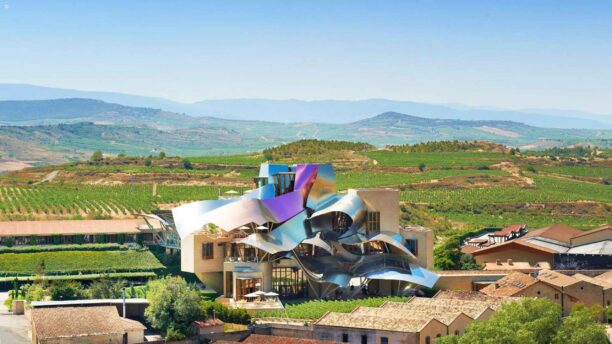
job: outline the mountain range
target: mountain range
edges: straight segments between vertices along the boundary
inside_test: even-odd
[[[191,103],[182,103],[166,99],[110,92],[83,91],[22,84],[0,84],[0,100],[42,100],[68,98],[89,98],[128,106],[161,109],[166,111],[185,114],[195,117],[215,117],[227,119],[250,120],[259,120],[285,123],[298,122],[348,123],[371,117],[384,112],[398,112],[426,118],[435,118],[469,120],[509,120],[534,126],[570,129],[574,128],[593,129],[612,129],[612,115],[593,114],[588,112],[568,110],[540,109],[511,110],[487,107],[472,107],[459,104],[432,104],[384,99],[350,100],[322,100],[310,101],[290,99],[286,100],[256,99],[229,99],[207,100]]]
[[[93,151],[99,149],[109,154],[148,155],[164,150],[167,154],[186,156],[245,153],[258,151],[264,148],[306,138],[343,140],[367,142],[379,146],[438,140],[486,140],[524,148],[532,148],[581,144],[592,144],[609,147],[612,141],[612,131],[603,129],[565,129],[543,128],[512,121],[488,120],[435,119],[392,112],[385,112],[374,116],[345,123],[248,121],[210,117],[196,117],[157,108],[128,106],[94,99],[71,98],[67,99],[0,101],[0,157],[35,163],[52,163],[87,158]]]

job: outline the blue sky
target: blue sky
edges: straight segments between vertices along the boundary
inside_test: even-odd
[[[113,91],[163,97],[183,101],[224,98],[323,99],[354,99],[377,98],[520,108],[536,107],[574,109],[612,114],[612,1],[294,1],[229,1],[44,1],[0,0],[0,83],[23,83],[88,90]]]

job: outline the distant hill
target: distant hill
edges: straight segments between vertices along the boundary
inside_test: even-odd
[[[109,154],[148,155],[163,151],[171,155],[189,156],[231,154],[251,152],[303,139],[319,139],[364,142],[377,146],[411,144],[429,141],[454,140],[466,141],[485,140],[511,146],[547,147],[551,145],[592,144],[609,148],[612,144],[612,130],[576,130],[541,128],[510,121],[469,121],[453,119],[432,119],[392,112],[388,112],[366,119],[344,124],[316,123],[289,123],[230,120],[211,117],[193,117],[157,109],[132,107],[86,99],[63,99],[43,101],[10,101],[0,102],[0,120],[11,125],[0,126],[0,157],[43,163],[59,162],[88,157],[91,152],[100,149]],[[349,147],[349,143],[337,143]]]
[[[472,107],[459,104],[431,104],[407,101],[400,101],[384,99],[371,99],[350,101],[338,100],[328,100],[306,101],[302,100],[236,99],[206,100],[189,104],[176,102],[167,99],[109,92],[96,92],[65,89],[18,84],[0,84],[0,100],[39,100],[63,98],[88,98],[130,106],[159,109],[177,113],[183,113],[196,117],[217,117],[227,119],[272,121],[285,123],[294,122],[348,123],[371,117],[384,112],[394,112],[405,113],[424,118],[434,118],[472,120],[509,120],[539,127],[603,129],[612,129],[612,115],[601,115],[578,111],[543,109],[509,110],[496,108]]]
[[[119,104],[109,103],[94,99],[68,98],[68,99],[0,101],[0,124],[17,125],[33,125],[84,122],[89,121],[104,124],[126,125],[138,127],[147,126],[162,129],[170,129],[196,127],[202,126],[202,119],[151,108],[125,106]]]

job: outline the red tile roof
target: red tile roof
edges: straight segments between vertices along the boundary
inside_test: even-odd
[[[519,292],[532,285],[539,281],[535,278],[529,275],[519,272],[513,272],[505,277],[499,280],[495,283],[488,286],[480,290],[481,292],[491,296],[514,296]]]
[[[520,246],[523,248],[530,250],[535,250],[547,253],[553,254],[557,253],[557,251],[534,244],[526,241],[519,238],[514,240],[504,242],[504,243],[494,245],[484,248],[482,248],[476,251],[472,252],[472,255],[476,256],[482,254],[498,251],[498,250],[508,248],[514,246]]]
[[[194,321],[194,324],[199,327],[208,327],[224,325],[224,322],[218,319],[207,319],[209,320],[199,321]]]
[[[95,234],[117,234],[121,233],[130,234],[140,233],[137,227],[145,222],[139,219],[124,219],[122,220],[62,220],[40,221],[6,221],[0,222],[0,236],[27,236],[36,235],[41,236],[58,235]]]
[[[542,237],[569,244],[572,237],[576,236],[584,232],[580,230],[563,224],[554,224],[549,226],[532,231],[531,231],[523,237]]]
[[[526,224],[513,224],[499,231],[494,232],[493,235],[498,236],[507,236],[512,233],[520,233],[521,230],[526,228]]]
[[[578,237],[589,235],[595,233],[602,231],[608,230],[612,230],[612,224],[608,224],[588,231],[585,231],[581,233],[574,236],[573,238]]]
[[[120,317],[115,306],[97,306],[95,307],[68,307],[36,308],[32,309],[31,314],[33,326],[33,330],[39,340],[54,339],[69,337],[77,337],[94,336],[108,334],[122,334],[129,330],[145,330],[145,326],[134,320],[127,320]]]

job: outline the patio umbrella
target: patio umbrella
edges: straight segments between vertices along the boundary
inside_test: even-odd
[[[230,191],[226,191],[225,194],[238,194],[240,193],[234,190],[228,190]]]
[[[275,297],[280,295],[279,294],[274,292],[267,292],[266,291],[265,296]]]
[[[259,292],[252,292],[254,293],[250,293],[243,296],[246,297],[250,298],[253,297],[257,297],[261,294],[256,294]]]
[[[259,226],[255,228],[258,230],[268,230],[268,229],[267,227],[263,225],[259,225]]]

